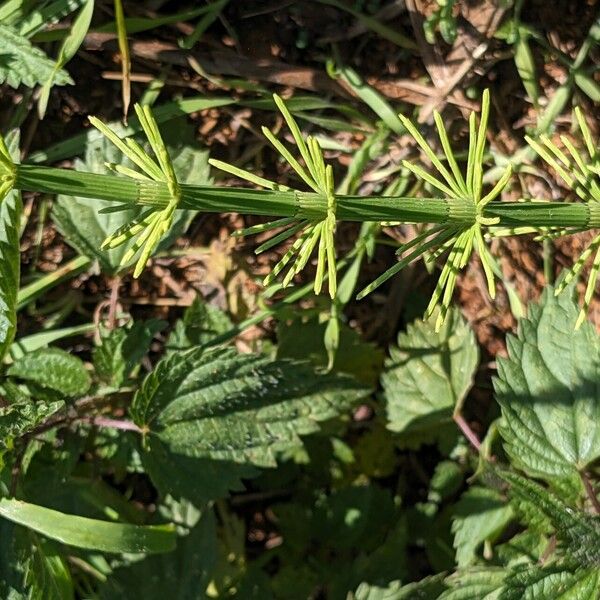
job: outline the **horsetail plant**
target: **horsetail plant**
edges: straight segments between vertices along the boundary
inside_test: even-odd
[[[304,269],[318,243],[318,257],[314,288],[316,294],[320,294],[326,270],[328,274],[328,285],[330,297],[335,299],[337,287],[334,235],[336,224],[336,200],[332,166],[325,164],[321,147],[314,137],[308,136],[305,141],[295,120],[279,96],[274,95],[275,103],[280,110],[291,132],[305,166],[300,163],[274,135],[269,129],[263,127],[262,132],[283,158],[293,169],[304,183],[318,195],[326,198],[326,213],[302,220],[291,217],[280,219],[256,226],[237,231],[234,235],[245,236],[281,228],[285,229],[254,250],[258,254],[269,249],[299,232],[301,233],[291,247],[264,280],[264,285],[269,285],[296,255],[296,259],[283,279],[283,287],[288,286],[294,276]],[[289,191],[289,188],[218,160],[210,159],[209,163],[224,171],[267,189]]]
[[[150,109],[135,107],[154,158],[134,139],[119,136],[93,116],[90,120],[138,169],[108,164],[114,174],[95,174],[12,162],[3,142],[0,146],[0,196],[6,195],[11,188],[26,191],[69,194],[119,202],[110,212],[138,205],[147,209],[139,218],[110,235],[102,247],[113,248],[134,237],[136,241],[122,261],[127,262],[139,253],[133,276],[138,277],[163,235],[169,230],[176,210],[185,208],[203,212],[225,212],[274,217],[271,221],[235,232],[238,237],[272,231],[274,235],[256,249],[257,254],[300,234],[264,281],[268,285],[287,268],[282,284],[286,286],[305,268],[316,249],[318,254],[314,290],[318,294],[327,278],[330,297],[336,298],[336,258],[334,238],[337,221],[426,224],[431,226],[398,249],[401,259],[358,294],[362,298],[421,255],[432,261],[447,253],[447,257],[425,315],[429,316],[440,306],[436,327],[439,331],[447,314],[459,273],[476,251],[481,261],[491,297],[495,295],[494,272],[498,272],[486,243],[486,238],[523,232],[538,232],[542,237],[564,235],[600,227],[600,188],[596,179],[600,170],[595,144],[580,110],[575,111],[584,140],[587,157],[563,136],[566,154],[546,137],[528,141],[584,202],[552,202],[543,200],[499,201],[499,196],[510,181],[511,169],[509,165],[489,192],[484,190],[484,160],[490,104],[489,92],[484,91],[479,125],[474,112],[469,117],[469,142],[466,170],[462,172],[440,115],[433,113],[443,155],[441,160],[416,127],[402,115],[400,119],[430,162],[437,175],[418,165],[404,160],[404,166],[437,194],[425,198],[398,196],[367,197],[335,194],[332,165],[326,165],[320,145],[314,137],[303,138],[299,127],[282,100],[275,95],[275,102],[284,117],[298,151],[297,158],[265,127],[264,135],[310,191],[296,190],[218,160],[210,160],[212,165],[263,189],[190,185],[178,182],[168,153]],[[557,288],[558,294],[581,272],[584,262],[593,254],[592,268],[578,325],[584,320],[600,269],[600,235],[595,238]]]
[[[166,183],[170,197],[166,206],[160,209],[152,208],[144,212],[135,220],[116,231],[104,241],[102,248],[114,248],[137,236],[135,243],[123,256],[121,266],[126,265],[136,254],[140,253],[133,275],[136,279],[141,273],[152,253],[158,245],[163,235],[169,230],[173,220],[175,211],[180,201],[180,190],[171,160],[155,120],[148,106],[135,105],[135,110],[141,126],[157,160],[152,159],[138,143],[131,138],[124,139],[115,134],[112,130],[95,117],[90,117],[90,122],[141,170],[137,171],[124,166],[108,163],[107,167],[117,173],[142,181],[153,181]],[[117,211],[122,207],[116,206]]]
[[[398,254],[410,253],[363,290],[358,297],[362,298],[424,253],[431,251],[434,259],[449,250],[448,256],[425,314],[428,319],[442,300],[436,324],[436,332],[440,329],[449,308],[459,271],[466,266],[475,247],[481,260],[491,297],[495,298],[495,286],[492,259],[484,239],[483,227],[497,225],[500,218],[484,216],[484,208],[501,193],[511,177],[511,168],[509,164],[499,181],[488,194],[483,195],[483,165],[489,109],[489,93],[486,89],[483,95],[481,120],[477,129],[475,112],[471,113],[469,121],[469,147],[466,174],[463,176],[449,142],[448,135],[439,112],[434,111],[434,119],[448,167],[444,165],[417,129],[406,117],[399,115],[404,125],[436,169],[441,178],[433,176],[421,167],[407,161],[403,163],[414,175],[442,193],[448,200],[450,224],[444,223],[427,230],[399,248]]]
[[[539,142],[529,137],[526,138],[531,147],[552,167],[561,178],[579,197],[589,208],[591,214],[600,213],[600,186],[597,179],[600,174],[600,160],[591,133],[580,108],[576,106],[575,111],[576,119],[583,137],[584,145],[587,151],[587,156],[576,148],[568,137],[561,135],[560,139],[567,152],[562,151],[547,135],[540,136]],[[584,321],[595,290],[600,266],[600,234],[598,234],[581,254],[571,269],[568,270],[555,290],[556,295],[560,294],[580,273],[585,263],[593,255],[592,263],[582,306],[576,324],[576,330],[580,327]],[[571,233],[582,232],[585,228],[576,228]],[[566,231],[562,229],[558,232],[563,235]]]

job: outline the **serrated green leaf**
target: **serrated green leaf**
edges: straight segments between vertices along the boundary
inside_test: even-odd
[[[496,491],[486,488],[474,486],[468,489],[454,507],[454,512],[452,530],[454,534],[454,546],[456,550],[456,559],[458,567],[464,567],[475,562],[477,548],[486,540],[494,540],[512,519],[513,513],[511,506]]]
[[[182,319],[178,320],[166,346],[173,350],[183,350],[195,346],[205,346],[218,336],[227,332],[233,327],[233,323],[226,313],[213,305],[209,304],[200,297],[196,297],[192,303],[186,310]]]
[[[171,553],[148,557],[129,566],[120,568],[113,572],[108,581],[100,590],[100,598],[107,600],[162,600],[168,598],[180,600],[203,600],[207,598],[205,592],[210,580],[210,574],[216,560],[217,544],[215,519],[211,511],[207,511],[201,518],[199,523],[177,541],[177,549]]]
[[[123,269],[120,265],[123,257],[133,244],[133,239],[115,248],[101,250],[102,244],[107,237],[125,224],[130,223],[145,210],[138,207],[123,211],[102,213],[102,209],[114,207],[114,202],[63,195],[59,195],[52,211],[52,217],[59,230],[69,244],[82,254],[98,261],[102,269],[107,274],[113,276]],[[207,151],[180,145],[169,145],[176,175],[181,183],[210,184]],[[108,172],[105,162],[130,166],[113,144],[105,138],[101,141],[87,146],[85,161],[77,159],[74,165],[76,170],[94,173],[104,174]],[[165,250],[181,235],[189,223],[191,215],[190,211],[180,210],[176,214],[173,226],[158,246],[157,251]],[[182,139],[188,139],[189,132],[178,119],[176,127],[180,128],[180,144]],[[165,139],[174,135],[172,129],[170,134]]]
[[[64,401],[44,402],[41,401],[35,402],[24,399],[22,401],[9,404],[10,405],[0,407],[0,448],[5,447],[10,449],[14,440],[32,431],[64,407]]]
[[[97,520],[64,513],[14,499],[2,498],[0,502],[0,516],[62,543],[76,547],[115,553],[152,553],[169,552],[175,548],[175,531],[172,525],[143,526]]]
[[[173,354],[161,362],[142,384],[132,403],[131,413],[136,424],[151,436],[155,436],[168,446],[172,452],[191,457],[208,458],[258,466],[274,466],[277,452],[301,446],[300,436],[317,431],[319,422],[339,415],[368,393],[368,389],[343,376],[317,375],[306,365],[285,361],[271,361],[266,357],[250,354],[240,354],[228,347],[205,351],[201,348]]]
[[[72,579],[66,559],[61,553],[58,545],[51,541],[47,540],[29,532],[29,539],[31,540],[30,555],[25,559],[28,563],[26,573],[26,583],[28,587],[28,600],[69,600],[74,598],[74,589]]]
[[[544,552],[548,546],[548,538],[535,531],[526,530],[514,536],[506,542],[496,547],[496,553],[500,561],[508,567],[512,567],[526,563],[530,564],[539,562]]]
[[[455,572],[444,581],[450,588],[439,596],[439,600],[498,600],[502,591],[507,571],[501,568],[485,567],[476,567],[471,569]]]
[[[435,333],[434,320],[423,322],[418,320],[408,326],[407,331],[398,335],[398,345],[390,348],[390,357],[386,361],[386,368],[381,378],[388,418],[388,429],[407,435],[428,435],[435,432],[443,424],[450,422],[454,410],[460,407],[472,384],[473,376],[478,363],[479,353],[473,332],[457,310],[450,310],[440,333]]]
[[[162,497],[170,495],[176,498],[186,498],[198,504],[225,497],[231,491],[243,491],[245,487],[240,480],[254,478],[261,472],[251,465],[240,464],[232,461],[193,457],[171,451],[168,445],[164,443],[157,437],[149,436],[147,447],[141,454],[142,462],[145,470]]]
[[[75,597],[70,573],[65,560],[56,544],[8,521],[0,520],[0,597],[7,600],[71,600]]]
[[[67,72],[61,69],[55,72],[55,63],[40,49],[32,45],[28,39],[20,35],[11,27],[0,23],[0,83],[6,83],[11,87],[16,88],[23,84],[29,87],[34,87],[38,84],[42,84],[54,74],[54,82],[56,86],[74,83]]]
[[[399,581],[394,581],[384,587],[369,584],[365,582],[361,583],[353,594],[349,596],[348,600],[398,600],[401,591],[402,585]]]
[[[120,328],[112,330],[102,337],[101,344],[93,350],[93,358],[96,374],[102,382],[112,387],[117,388],[123,384],[148,351],[152,340],[156,334],[166,327],[167,323],[156,319],[136,322],[128,329]]]
[[[600,569],[581,569],[571,572],[559,566],[551,566],[546,568],[534,568],[514,573],[505,579],[505,588],[497,600],[597,600],[600,596]]]
[[[463,483],[464,473],[460,465],[456,462],[449,460],[438,462],[431,478],[428,496],[428,501],[439,503],[459,491]]]
[[[53,391],[64,397],[75,397],[85,395],[91,384],[91,379],[81,359],[58,348],[45,348],[26,354],[14,362],[8,369],[8,375]]]
[[[16,316],[17,298],[20,281],[20,236],[21,218],[23,210],[20,191],[12,190],[4,199],[0,198],[0,361],[3,359],[13,341],[16,331]],[[7,145],[12,156],[16,158],[19,153],[19,137],[17,132],[7,138]]]
[[[400,582],[393,582],[385,587],[370,585],[366,583],[362,583],[357,589],[353,596],[348,600],[437,600],[442,592],[446,589],[443,581],[444,573],[426,577],[419,581],[402,586]]]
[[[348,486],[318,499],[311,524],[312,530],[311,538],[329,546],[336,552],[353,549],[360,545],[362,550],[380,550],[384,547],[380,540],[380,534],[388,531],[394,515],[394,506],[390,492],[374,484]],[[391,542],[398,542],[401,548],[405,547],[406,541],[405,526],[396,527]],[[397,552],[396,577],[405,569],[403,552]]]
[[[600,456],[600,389],[597,384],[600,370],[599,337],[588,322],[578,330],[574,329],[579,307],[565,294],[555,297],[551,289],[544,293],[541,304],[529,306],[529,317],[520,321],[518,334],[507,338],[509,358],[499,358],[498,377],[494,382],[496,397],[502,409],[503,418],[500,430],[512,463],[533,475],[550,480],[557,478],[577,480],[579,471]]]
[[[497,471],[501,478],[511,484],[510,494],[518,500],[526,502],[529,510],[536,510],[550,522],[555,531],[556,537],[563,542],[568,560],[572,563],[583,566],[600,566],[600,517],[591,515],[580,510],[576,510],[561,500],[557,496],[533,481],[508,471]]]
[[[315,317],[308,320],[302,319],[295,319],[290,322],[280,322],[278,328],[278,342],[277,357],[304,360],[308,359],[314,364],[321,367],[327,367],[329,360],[324,342],[324,338],[327,328],[327,323],[319,322]],[[363,341],[358,333],[342,323],[339,329],[339,342],[332,368],[334,372],[348,373],[368,385],[375,385],[381,371],[383,360],[383,352],[373,344]]]

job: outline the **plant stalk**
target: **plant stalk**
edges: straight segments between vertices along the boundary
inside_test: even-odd
[[[16,165],[14,187],[22,191],[62,194],[163,208],[169,203],[170,195],[167,183],[133,179],[110,174],[104,175],[33,165]],[[316,193],[180,184],[181,198],[178,208],[215,213],[232,212],[236,213],[278,217],[293,217],[301,219],[321,220],[327,217],[327,198]],[[336,201],[336,216],[338,220],[359,222],[372,221],[396,221],[404,223],[450,223],[470,225],[474,223],[474,212],[469,200],[443,198],[337,196]],[[497,227],[527,227],[594,228],[600,227],[600,211],[591,203],[548,202],[542,201],[512,202],[492,201],[485,206],[482,217],[498,220]]]

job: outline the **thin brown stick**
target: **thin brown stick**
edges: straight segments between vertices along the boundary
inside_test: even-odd
[[[554,552],[557,545],[557,541],[556,536],[552,535],[550,539],[547,546],[544,551],[539,560],[540,565],[544,565]]]
[[[596,514],[600,514],[600,503],[597,496],[590,479],[588,473],[584,471],[580,471],[579,473],[587,495],[593,507]]]
[[[105,428],[116,429],[126,431],[133,431],[137,433],[142,433],[142,430],[132,421],[102,417],[98,416],[94,416],[90,417],[85,417],[79,420],[86,421],[95,426]]]
[[[470,426],[464,418],[460,413],[456,413],[453,415],[453,419],[463,434],[478,453],[481,449],[481,443],[479,439]]]
[[[121,282],[121,276],[115,276],[111,282],[111,290],[109,303],[108,322],[108,326],[111,330],[115,328],[116,324],[116,319],[119,296],[119,290]]]

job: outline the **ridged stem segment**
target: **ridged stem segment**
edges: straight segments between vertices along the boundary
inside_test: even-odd
[[[139,180],[113,175],[94,174],[64,169],[30,165],[16,165],[14,187],[23,191],[62,194],[156,207],[166,207],[171,199],[167,183]],[[327,217],[327,198],[317,193],[308,193],[180,184],[181,200],[179,207],[204,212],[223,212],[316,220]],[[439,198],[336,196],[336,217],[342,221],[396,221],[406,223],[452,223],[468,225],[472,223],[472,209],[466,204],[460,207],[456,200]],[[510,202],[492,201],[486,205],[483,213],[485,217],[498,218],[497,227],[517,227],[600,228],[600,209],[593,203],[575,203],[538,201]]]

